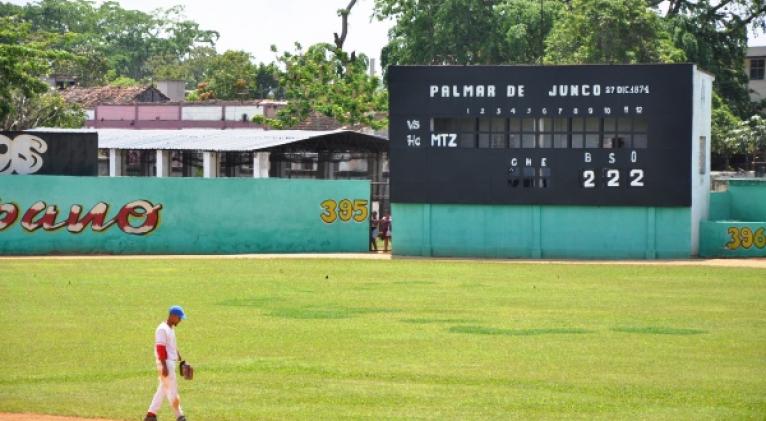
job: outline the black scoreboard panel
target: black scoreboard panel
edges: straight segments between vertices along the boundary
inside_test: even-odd
[[[513,204],[647,206],[691,206],[691,155],[693,64],[675,65],[498,66],[393,66],[389,68],[391,189],[392,201],[400,203]]]

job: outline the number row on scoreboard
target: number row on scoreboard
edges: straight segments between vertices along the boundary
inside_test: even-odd
[[[534,107],[512,107],[508,108],[500,107],[466,107],[466,115],[494,115],[498,116],[505,115],[509,115],[513,116],[520,115],[533,115],[552,116],[556,115],[565,116],[571,115],[575,116],[580,115],[632,115],[630,114],[639,115],[644,114],[645,111],[643,106],[629,106],[615,107],[608,106],[604,107]]]
[[[611,168],[605,168],[600,171],[593,169],[586,169],[582,170],[580,179],[582,187],[586,189],[593,189],[599,186],[610,188],[617,188],[625,186],[633,188],[638,187],[645,187],[644,178],[645,174],[643,169],[635,169],[623,170]]]
[[[607,149],[624,148],[646,149],[648,142],[648,125],[646,117],[478,117],[438,117],[431,119],[431,147],[488,148],[500,149],[507,148],[513,149],[546,148],[603,148]]]

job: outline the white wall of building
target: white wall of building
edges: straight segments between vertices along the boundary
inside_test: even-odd
[[[171,102],[179,102],[184,101],[185,97],[185,80],[158,80],[156,84],[157,89],[168,97],[169,97]]]
[[[223,115],[223,106],[182,106],[182,120],[193,121],[220,121]]]
[[[697,255],[699,250],[699,236],[700,222],[708,219],[709,205],[710,183],[711,124],[713,77],[706,73],[698,70],[695,65],[693,72],[693,103],[692,126],[691,186],[692,194],[691,219],[691,249],[693,255]]]
[[[753,101],[760,101],[766,99],[766,76],[762,80],[749,80],[748,86],[751,91],[750,96]],[[750,74],[750,70],[751,60],[756,59],[766,59],[766,46],[762,46],[758,47],[748,47],[747,58],[745,64],[745,71],[749,78]]]
[[[246,120],[251,120],[254,116],[263,116],[263,107],[254,105],[252,106],[226,106],[225,111],[225,119],[228,121],[243,121],[243,115],[246,115]]]

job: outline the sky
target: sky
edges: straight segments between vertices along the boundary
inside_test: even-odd
[[[244,50],[253,54],[256,61],[271,62],[276,56],[269,49],[273,43],[280,51],[293,49],[293,43],[297,41],[306,46],[319,42],[333,42],[333,32],[341,32],[341,22],[337,14],[338,9],[346,7],[348,0],[161,0],[119,0],[124,8],[150,11],[159,7],[165,8],[179,4],[185,5],[187,17],[199,23],[203,29],[217,30],[221,35],[216,47],[220,52],[230,49]],[[380,51],[387,42],[387,32],[393,23],[389,21],[382,22],[371,18],[374,0],[358,0],[349,19],[349,30],[344,49],[364,53],[376,59],[379,72]],[[750,39],[749,45],[766,45],[766,35],[762,34],[758,37]],[[10,0],[12,4],[23,4],[31,0]]]
[[[165,8],[180,4],[184,6],[186,17],[199,23],[203,29],[217,30],[221,35],[216,47],[220,52],[230,49],[244,50],[253,54],[256,61],[271,62],[276,58],[269,48],[273,43],[280,51],[293,49],[294,42],[299,41],[304,47],[319,42],[333,42],[333,32],[341,32],[341,20],[337,15],[337,10],[346,7],[349,0],[118,0],[124,8],[150,11],[159,8]],[[379,67],[380,50],[387,44],[387,32],[393,23],[371,20],[373,0],[358,0],[349,18],[349,28],[344,49],[364,53],[375,59]],[[4,0],[16,4],[26,4],[31,0]]]

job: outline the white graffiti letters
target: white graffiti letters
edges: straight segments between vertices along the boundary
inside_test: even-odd
[[[13,173],[22,174],[32,174],[40,170],[43,164],[43,160],[41,155],[47,151],[48,145],[44,140],[36,136],[27,134],[22,134],[12,139],[0,134],[0,175],[8,175]]]

